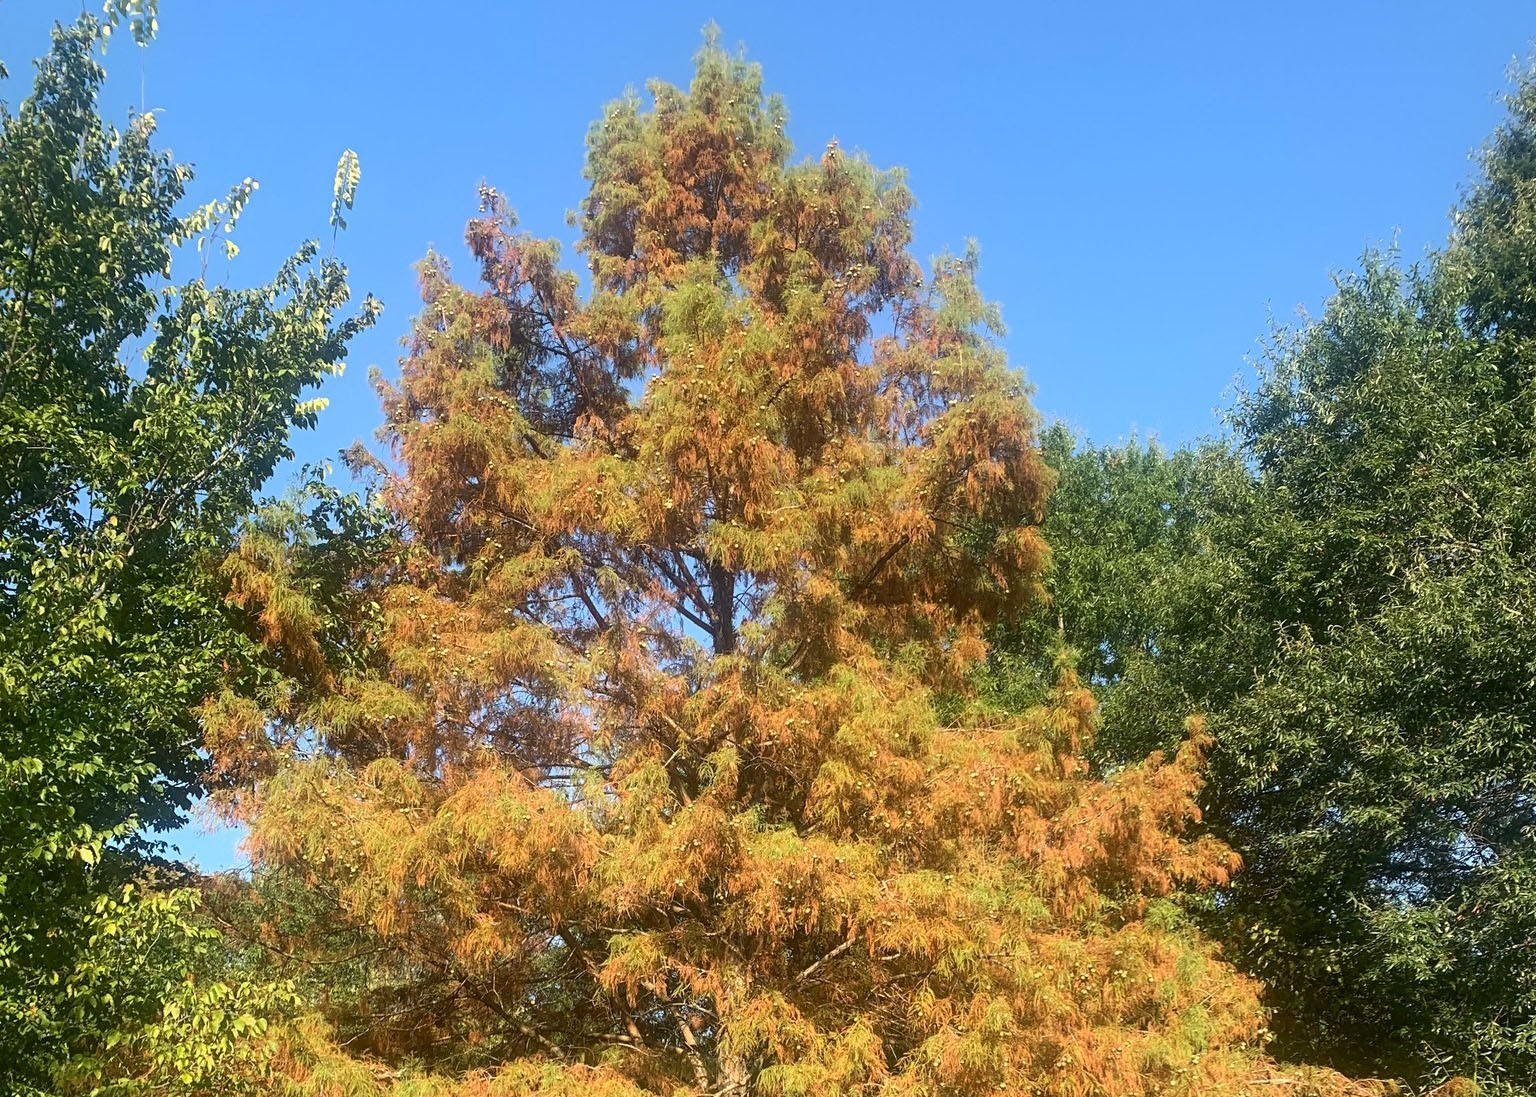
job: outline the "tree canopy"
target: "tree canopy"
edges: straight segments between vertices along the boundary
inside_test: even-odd
[[[911,1094],[1233,1092],[1277,1082],[1341,1093],[1351,1084],[1329,1073],[1276,1074],[1255,984],[1226,966],[1167,898],[1174,888],[1224,882],[1238,861],[1221,843],[1191,834],[1204,733],[1105,782],[1089,776],[1081,755],[1095,725],[1093,698],[1065,668],[1043,703],[1019,715],[986,704],[973,686],[988,623],[1032,604],[1049,554],[1036,526],[1051,485],[1024,386],[996,343],[997,313],[977,292],[975,256],[942,258],[926,276],[909,254],[911,197],[902,179],[832,145],[816,160],[792,163],[781,103],[763,95],[758,69],[708,42],[687,90],[660,83],[610,105],[590,132],[579,247],[593,278],[586,296],[551,244],[519,234],[502,197],[487,187],[467,234],[481,284],[462,287],[437,255],[421,264],[422,303],[398,384],[380,385],[397,466],[381,493],[399,538],[349,585],[335,583],[291,518],[255,523],[229,568],[233,594],[286,673],[253,702],[229,693],[211,709],[210,737],[229,772],[240,776],[257,869],[250,896],[228,898],[229,922],[326,977],[320,1021],[291,1029],[284,1077],[306,1092]]]

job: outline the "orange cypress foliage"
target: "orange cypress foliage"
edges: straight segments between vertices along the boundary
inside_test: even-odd
[[[1098,781],[1080,759],[1096,715],[1090,695],[1066,671],[1049,701],[1020,716],[990,710],[966,691],[986,621],[1036,598],[1048,554],[1035,526],[1051,482],[1034,446],[1035,414],[996,342],[997,313],[976,291],[974,257],[940,260],[927,283],[909,254],[911,198],[900,177],[830,146],[818,161],[791,165],[781,104],[763,96],[757,69],[707,44],[688,91],[653,83],[651,107],[629,98],[610,106],[590,133],[581,247],[593,274],[589,296],[558,263],[555,245],[519,234],[500,196],[487,188],[467,235],[483,287],[463,288],[435,255],[421,265],[423,303],[398,385],[382,391],[400,471],[387,488],[390,507],[408,533],[406,562],[380,579],[383,634],[371,671],[316,666],[315,615],[301,612],[268,543],[253,543],[230,568],[236,597],[306,683],[268,716],[278,744],[253,745],[252,848],[263,881],[298,881],[312,914],[297,930],[270,898],[266,934],[284,954],[362,974],[332,994],[326,1018],[290,1028],[277,1071],[296,1092],[461,1094],[1104,1095],[1349,1091],[1334,1075],[1278,1074],[1266,1057],[1259,993],[1181,921],[1168,893],[1225,881],[1237,859],[1212,839],[1190,839],[1204,730],[1194,724],[1183,751]],[[249,711],[209,707],[215,745],[251,737]]]

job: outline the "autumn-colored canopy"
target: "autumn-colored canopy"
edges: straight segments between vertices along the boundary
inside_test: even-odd
[[[401,537],[391,551],[345,560],[351,571],[321,598],[313,543],[258,523],[226,569],[233,593],[284,675],[260,709],[229,694],[205,709],[209,744],[252,828],[256,936],[293,971],[328,972],[324,1017],[291,1023],[274,1066],[284,1084],[312,1093],[674,1094],[1103,1095],[1341,1091],[1333,1075],[1275,1073],[1255,985],[1223,964],[1165,896],[1227,879],[1236,858],[1211,839],[1191,840],[1202,730],[1178,754],[1096,779],[1079,758],[1096,720],[1092,697],[1066,671],[1049,699],[1019,715],[972,689],[986,623],[1037,600],[1049,552],[1035,527],[1051,487],[1023,383],[994,340],[1000,320],[975,287],[975,256],[940,259],[926,278],[910,254],[912,198],[901,177],[830,145],[817,161],[792,164],[783,107],[762,94],[758,69],[708,44],[688,91],[661,84],[609,106],[591,132],[579,225],[591,292],[559,265],[556,245],[519,234],[502,197],[487,187],[467,234],[481,285],[461,286],[436,255],[421,265],[423,303],[397,385],[382,387],[396,465],[382,496]]]

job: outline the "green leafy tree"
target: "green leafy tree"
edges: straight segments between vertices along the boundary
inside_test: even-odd
[[[173,256],[233,248],[226,233],[256,187],[247,179],[222,201],[179,213],[191,170],[152,146],[153,116],[136,115],[122,132],[102,121],[97,103],[104,73],[95,55],[113,27],[126,21],[142,42],[153,32],[153,5],[116,3],[105,16],[57,29],[29,96],[13,111],[0,104],[0,1034],[0,1090],[31,1093],[51,1086],[59,1063],[106,1036],[97,1021],[165,1023],[165,995],[125,992],[97,946],[115,935],[102,927],[155,923],[172,938],[194,924],[182,898],[122,892],[155,857],[148,833],[176,825],[203,785],[196,708],[252,646],[228,622],[214,568],[259,487],[287,456],[290,429],[311,424],[323,403],[303,393],[340,367],[348,340],[377,313],[371,298],[355,316],[342,316],[350,296],[344,268],[306,243],[267,284],[249,290],[171,279]],[[191,971],[149,950],[141,967],[159,980]],[[95,988],[110,985],[107,1015],[92,1003]]]
[[[1203,799],[1210,827],[1244,856],[1245,868],[1204,914],[1235,956],[1267,984],[1282,1053],[1425,1082],[1464,1072],[1498,1092],[1529,1093],[1536,1067],[1536,503],[1532,489],[1536,344],[1536,86],[1526,82],[1511,98],[1509,120],[1488,146],[1482,177],[1463,202],[1449,246],[1421,267],[1407,270],[1378,255],[1343,280],[1319,321],[1277,339],[1255,386],[1231,413],[1233,448],[1161,456],[1143,449],[1066,452],[1056,511],[1043,525],[1058,560],[1052,616],[1019,628],[1019,650],[1056,621],[1100,687],[1106,718],[1100,748],[1111,765],[1140,756],[1183,712],[1206,712],[1215,740]]]
[[[1031,699],[1050,686],[1063,650],[1084,682],[1103,688],[1120,680],[1132,665],[1156,655],[1159,634],[1165,627],[1166,600],[1158,597],[1160,583],[1196,549],[1201,497],[1223,482],[1242,488],[1248,474],[1241,461],[1217,444],[1168,452],[1154,442],[1135,439],[1101,448],[1079,438],[1067,425],[1057,422],[1041,432],[1041,454],[1058,476],[1041,528],[1054,555],[1047,581],[1052,595],[1039,611],[1001,623],[994,631],[996,677],[1016,695]],[[1108,721],[1118,728],[1104,745],[1113,755],[1146,754],[1165,745],[1166,728],[1148,728],[1131,713],[1132,724],[1147,735],[1133,748],[1127,723],[1119,718]]]

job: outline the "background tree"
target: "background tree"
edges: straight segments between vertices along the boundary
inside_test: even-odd
[[[1082,679],[1113,708],[1117,696],[1108,687],[1120,681],[1139,661],[1155,658],[1172,603],[1164,587],[1170,575],[1201,549],[1197,529],[1210,495],[1223,489],[1245,491],[1249,472],[1237,456],[1217,444],[1167,451],[1151,440],[1097,447],[1081,439],[1060,421],[1041,432],[1041,455],[1058,477],[1039,529],[1054,550],[1046,582],[1049,598],[1021,617],[999,621],[993,628],[992,684],[1027,704],[1048,689],[1064,653]],[[1107,719],[1114,730],[1100,742],[1098,752],[1108,760],[1139,758],[1168,745],[1169,731],[1161,723],[1184,699],[1172,697],[1148,718],[1142,710],[1119,712]]]
[[[399,471],[384,496],[407,535],[403,550],[338,586],[312,558],[326,543],[280,521],[255,526],[227,568],[232,592],[288,674],[261,711],[231,696],[210,709],[210,738],[231,773],[245,773],[257,879],[223,909],[301,978],[326,980],[323,1020],[289,1028],[282,1070],[304,1092],[843,1094],[1136,1094],[1348,1089],[1336,1075],[1275,1075],[1254,984],[1230,970],[1163,898],[1173,887],[1225,881],[1235,859],[1216,841],[1188,839],[1203,734],[1106,782],[1087,777],[1079,752],[1093,730],[1093,699],[1066,670],[1044,703],[1017,717],[985,706],[970,693],[986,624],[1031,604],[1047,554],[1035,524],[1050,486],[1022,383],[991,338],[997,313],[977,294],[974,257],[942,259],[926,284],[909,253],[911,197],[899,177],[830,146],[819,160],[791,165],[782,105],[763,96],[758,70],[708,43],[687,91],[662,84],[611,105],[591,131],[580,228],[594,288],[584,299],[550,243],[517,234],[500,196],[487,188],[467,235],[483,285],[463,288],[436,255],[422,265],[423,303],[398,386],[382,386]],[[334,649],[367,652],[337,666]]]
[[[234,248],[215,232],[231,225],[256,186],[248,179],[223,200],[186,214],[178,212],[191,171],[152,147],[153,116],[136,116],[122,132],[102,122],[96,104],[104,73],[93,54],[124,16],[142,41],[153,31],[153,5],[118,3],[103,22],[89,17],[56,32],[30,95],[12,112],[0,105],[0,785],[0,1087],[23,1094],[51,1088],[62,1060],[124,1039],[180,995],[183,1009],[210,989],[179,990],[202,946],[187,897],[124,889],[156,861],[151,832],[176,825],[203,782],[197,707],[251,651],[225,614],[215,570],[255,492],[285,456],[290,428],[311,425],[320,404],[301,395],[339,367],[349,338],[375,315],[371,300],[357,318],[338,317],[349,297],[344,268],[305,245],[266,286],[243,290],[169,279],[176,249]],[[198,1030],[189,1021],[160,1035],[162,1049]],[[168,1076],[196,1082],[202,1077],[183,1061]]]
[[[1434,1081],[1456,1071],[1474,1075],[1495,1091],[1527,1093],[1536,1074],[1536,808],[1531,666],[1536,666],[1532,459],[1536,300],[1529,291],[1536,192],[1536,88],[1525,82],[1510,99],[1510,117],[1486,150],[1482,178],[1462,202],[1448,248],[1411,271],[1375,255],[1345,279],[1320,320],[1277,340],[1256,387],[1235,405],[1231,455],[1079,450],[1060,461],[1062,511],[1046,518],[1061,576],[1051,617],[1028,626],[1040,633],[1060,615],[1088,673],[1102,676],[1106,730],[1099,747],[1111,764],[1138,758],[1183,712],[1205,712],[1215,739],[1203,802],[1212,831],[1242,853],[1246,865],[1205,921],[1269,988],[1281,1052],[1346,1068]],[[1078,584],[1087,570],[1120,587],[1112,597]],[[1126,537],[1126,523],[1162,513],[1173,517]]]

